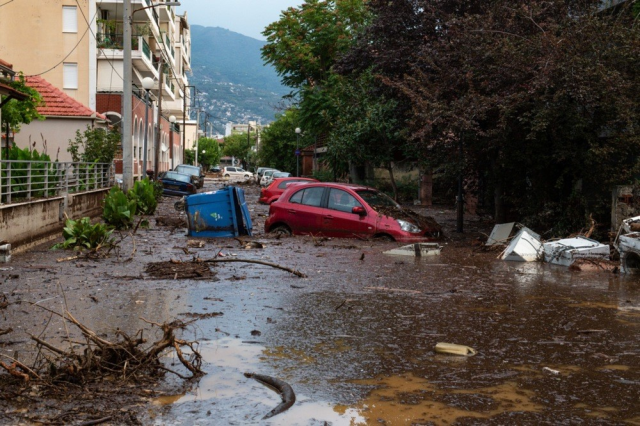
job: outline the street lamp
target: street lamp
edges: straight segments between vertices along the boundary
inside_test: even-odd
[[[148,120],[149,94],[154,85],[154,81],[151,77],[146,77],[142,79],[142,85],[145,90],[145,112],[144,131],[143,154],[143,170],[146,176],[147,169],[148,159],[147,149],[148,151]]]
[[[170,126],[169,125],[170,141],[170,170],[173,170],[174,166],[173,144],[173,128],[176,121],[176,117],[172,114],[169,118]]]
[[[298,177],[300,176],[299,171],[299,160],[300,156],[299,143],[299,136],[301,132],[301,130],[298,126],[295,130],[296,136],[296,149],[295,153],[296,157],[296,176]]]
[[[198,129],[197,132],[196,146],[195,153],[195,164],[197,167],[198,163],[198,156],[199,140],[202,136],[204,133],[202,130]]]
[[[132,99],[132,78],[133,74],[131,53],[132,49],[131,30],[133,15],[137,12],[149,8],[160,6],[180,6],[180,2],[158,2],[146,7],[141,8],[131,11],[131,0],[123,0],[123,79],[122,102],[122,123],[123,173],[123,186],[125,191],[133,187],[133,155],[132,132],[132,114],[133,110]],[[160,87],[160,97],[162,96]],[[155,172],[157,176],[157,170]]]

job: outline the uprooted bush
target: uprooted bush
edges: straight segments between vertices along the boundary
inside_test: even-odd
[[[111,247],[113,244],[112,234],[113,228],[107,225],[100,223],[92,224],[89,217],[84,217],[79,220],[66,219],[63,235],[64,241],[53,246],[52,249],[72,249],[77,251],[90,250],[97,251],[104,247]]]
[[[133,188],[130,189],[127,194],[127,198],[131,201],[135,201],[136,205],[136,210],[139,214],[146,215],[153,215],[158,205],[158,198],[156,189],[156,185],[147,178],[135,182]]]
[[[132,227],[134,222],[134,218],[137,211],[137,202],[128,198],[126,194],[118,187],[113,187],[106,197],[104,201],[103,217],[104,221],[119,230],[128,229]]]
[[[31,339],[36,342],[38,357],[30,368],[16,359],[9,365],[0,361],[0,366],[11,375],[25,382],[36,380],[46,383],[58,383],[62,382],[85,383],[110,377],[121,381],[140,380],[144,378],[156,377],[163,372],[171,372],[184,379],[194,378],[204,374],[201,368],[202,358],[196,348],[197,342],[187,341],[176,337],[176,331],[185,329],[191,322],[176,321],[161,324],[142,319],[162,331],[162,337],[148,346],[141,329],[133,337],[120,330],[116,331],[114,340],[108,340],[82,324],[67,311],[64,316],[40,306],[53,315],[59,316],[79,329],[84,338],[84,342],[74,342],[74,346],[67,349],[57,347],[38,336],[30,335]],[[191,377],[183,375],[164,366],[160,359],[172,350],[183,366],[191,373]],[[190,352],[186,354],[182,350],[186,348]]]

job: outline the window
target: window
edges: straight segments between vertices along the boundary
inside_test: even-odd
[[[77,33],[78,31],[77,6],[62,6],[63,24],[63,32],[68,33]]]
[[[296,192],[289,200],[289,202],[294,203],[317,207],[321,205],[322,198],[324,191],[324,187],[315,187],[313,188],[309,188]]]
[[[77,63],[63,63],[63,89],[78,89],[78,68]]]
[[[328,207],[327,208],[344,212],[352,212],[353,207],[362,207],[361,203],[359,203],[355,197],[343,190],[332,188],[330,189]]]

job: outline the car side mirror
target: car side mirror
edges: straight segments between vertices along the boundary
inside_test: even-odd
[[[357,214],[360,216],[366,216],[366,211],[364,207],[360,206],[356,206],[352,208],[352,212],[353,214]]]

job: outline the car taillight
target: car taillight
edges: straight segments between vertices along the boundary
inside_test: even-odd
[[[194,185],[190,184],[187,184],[187,188],[188,190],[192,190],[194,189]]]

